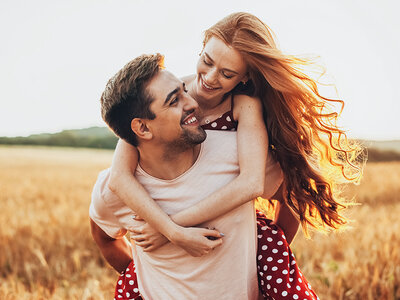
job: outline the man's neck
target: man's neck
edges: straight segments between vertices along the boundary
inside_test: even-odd
[[[167,152],[161,147],[138,147],[140,155],[139,163],[141,167],[145,172],[154,177],[165,180],[170,180],[174,179],[178,177],[191,168],[197,159],[201,149],[201,145],[197,145],[193,147],[179,153],[173,153],[169,155],[166,155]]]

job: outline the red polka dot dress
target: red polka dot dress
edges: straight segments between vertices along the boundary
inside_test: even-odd
[[[257,210],[257,232],[258,236],[257,259],[258,278],[260,290],[265,299],[298,299],[302,300],[307,299],[319,299],[311,288],[311,286],[301,272],[282,230],[270,220],[262,213]],[[134,264],[133,260],[124,273],[119,276],[115,291],[115,299],[129,299],[142,300],[138,287]],[[237,123],[233,117],[233,108],[217,119],[202,126],[204,130],[237,130]],[[233,294],[233,297],[228,299],[235,299]]]
[[[258,277],[260,290],[265,299],[319,299],[311,288],[311,286],[301,272],[297,264],[293,254],[282,230],[277,225],[272,224],[272,220],[267,219],[263,213],[257,211],[257,228],[258,236],[257,259]]]

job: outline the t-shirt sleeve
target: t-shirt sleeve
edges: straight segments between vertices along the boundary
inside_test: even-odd
[[[98,177],[93,189],[91,199],[91,203],[89,209],[89,215],[92,220],[108,235],[113,238],[118,239],[123,238],[127,231],[127,230],[122,227],[118,219],[114,214],[113,210],[107,205],[107,197],[118,197],[110,191],[107,185],[109,177],[109,169],[100,172]]]

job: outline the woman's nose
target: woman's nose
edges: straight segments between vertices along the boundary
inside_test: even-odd
[[[217,78],[217,71],[215,68],[211,70],[205,74],[205,79],[206,83],[211,84],[215,83],[215,82]]]

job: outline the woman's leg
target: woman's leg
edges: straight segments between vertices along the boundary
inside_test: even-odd
[[[137,279],[135,270],[135,266],[133,260],[132,261],[127,268],[124,273],[121,274],[118,279],[115,290],[115,294],[114,299],[119,300],[143,300],[140,294],[138,287]]]
[[[258,241],[257,258],[258,274],[260,289],[265,299],[289,299],[318,299],[310,285],[300,271],[293,254],[282,230],[276,224],[271,224],[272,220],[267,219],[261,212],[257,212],[257,221]]]

